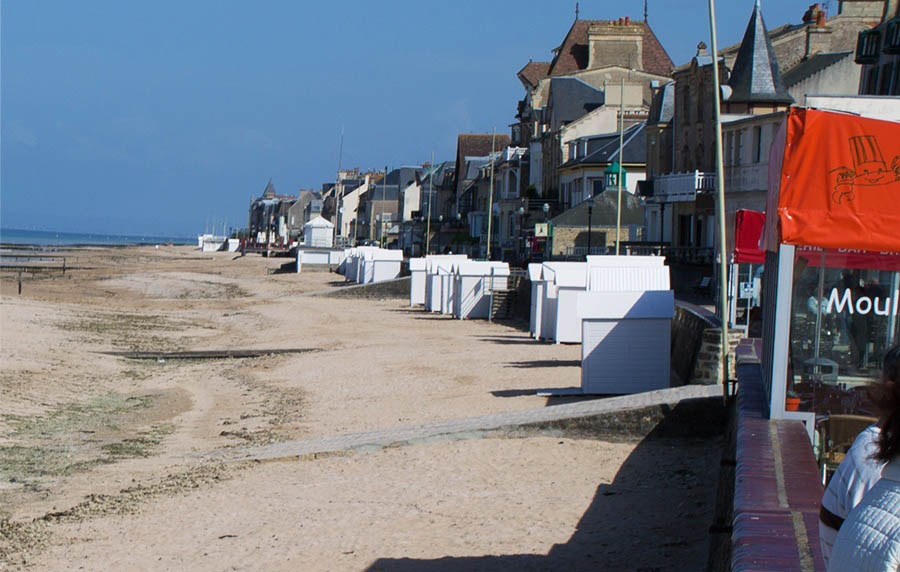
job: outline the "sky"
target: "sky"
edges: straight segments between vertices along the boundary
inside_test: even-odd
[[[522,0],[385,1],[353,0],[319,2],[210,0],[134,2],[104,1],[1,0],[0,5],[0,223],[1,227],[63,231],[183,236],[204,232],[209,224],[245,227],[250,198],[261,194],[270,177],[278,193],[291,194],[335,180],[337,167],[369,169],[399,166],[454,159],[458,133],[507,133],[524,90],[515,74],[530,60],[549,61],[574,20],[575,3]],[[700,40],[710,43],[706,0],[650,0],[648,21],[676,65],[689,62]],[[719,46],[740,42],[755,0],[726,0],[717,4]],[[643,0],[581,1],[582,19],[643,18]],[[811,0],[762,1],[763,15],[769,28],[800,21]]]

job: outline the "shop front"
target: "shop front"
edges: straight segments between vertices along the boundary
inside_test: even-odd
[[[824,478],[835,469],[859,431],[876,421],[876,415],[867,399],[867,386],[880,377],[881,359],[887,349],[897,343],[900,295],[900,126],[895,123],[830,112],[796,108],[791,111],[772,148],[770,178],[764,241],[766,250],[762,292],[763,324],[763,375],[771,419],[798,419],[804,422]]]

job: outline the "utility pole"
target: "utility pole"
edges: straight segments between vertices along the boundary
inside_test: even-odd
[[[338,190],[340,186],[342,163],[342,154],[344,134],[344,129],[342,125],[340,140],[339,157],[337,175],[334,193],[335,197],[335,202],[333,216],[334,227],[333,228],[333,247],[336,246],[336,239],[338,235],[338,225],[342,223],[342,217],[339,217],[340,202],[340,198],[338,195]]]
[[[728,334],[729,324],[727,297],[726,237],[725,224],[725,196],[723,174],[724,173],[721,119],[720,84],[718,61],[715,8],[715,0],[708,0],[708,4],[711,38],[711,47],[713,59],[713,93],[715,121],[717,208],[718,235],[719,241],[719,263],[720,267],[719,278],[719,295],[720,315],[722,331],[721,348],[721,362],[723,381],[723,397],[726,402],[729,396],[728,379],[728,359],[729,349]]]
[[[490,170],[489,195],[488,216],[487,243],[487,254],[486,259],[491,261],[491,241],[492,219],[493,194],[494,178],[494,163],[493,156],[495,142],[496,128],[494,128],[492,135],[492,142],[491,149],[489,154]]]
[[[615,253],[618,257],[620,253],[621,221],[622,195],[623,163],[624,159],[623,155],[624,139],[624,76],[621,80],[620,101],[619,126],[620,138],[618,158],[618,170],[617,181],[618,187],[617,210],[616,239],[616,244]]]
[[[380,216],[381,222],[379,230],[380,235],[379,238],[379,247],[383,247],[384,209],[384,205],[386,194],[386,188],[388,172],[388,167],[386,164],[385,169],[385,174],[382,183],[382,199],[380,204],[381,218]]]

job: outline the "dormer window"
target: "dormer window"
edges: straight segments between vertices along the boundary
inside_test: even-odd
[[[855,62],[859,64],[872,64],[877,62],[878,58],[878,54],[881,37],[881,31],[874,30],[865,30],[859,33],[856,54]]]

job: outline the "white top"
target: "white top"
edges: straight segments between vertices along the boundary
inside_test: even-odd
[[[878,426],[872,425],[859,434],[831,479],[822,499],[822,506],[836,516],[846,519],[853,508],[860,503],[864,496],[880,479],[884,463],[871,459],[871,455],[877,451],[877,440],[880,433]],[[839,532],[819,521],[819,529],[820,543],[826,564],[828,563],[834,542]]]
[[[900,459],[896,458],[882,468],[881,478],[850,513],[837,535],[828,565],[828,571],[895,572],[900,568]]]
[[[320,216],[317,216],[305,224],[304,228],[308,227],[315,228],[333,228],[334,225],[329,221]]]

